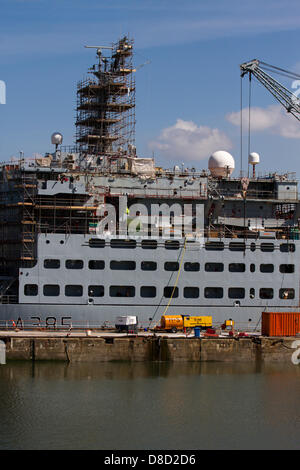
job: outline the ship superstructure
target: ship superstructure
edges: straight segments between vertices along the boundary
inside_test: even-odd
[[[235,177],[228,152],[216,152],[211,157],[208,171],[176,167],[168,170],[156,167],[153,158],[138,158],[134,145],[134,90],[132,55],[132,41],[123,37],[112,49],[108,59],[98,52],[99,63],[92,68],[93,79],[78,84],[77,147],[63,148],[58,133],[54,136],[55,151],[40,158],[19,160],[2,165],[0,187],[1,260],[0,319],[2,323],[13,321],[28,325],[63,326],[67,325],[97,327],[114,323],[117,315],[137,315],[141,326],[155,325],[163,313],[212,315],[214,324],[232,318],[239,327],[258,328],[262,312],[269,308],[280,311],[295,311],[299,306],[299,227],[300,209],[296,179],[294,174],[257,174]],[[254,166],[260,161],[254,152],[248,162]]]

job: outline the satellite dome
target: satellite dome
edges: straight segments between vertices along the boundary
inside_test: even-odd
[[[217,177],[226,177],[232,174],[235,168],[235,163],[234,159],[232,155],[226,151],[221,150],[213,153],[209,159],[208,166],[212,176]]]
[[[58,132],[54,132],[51,137],[51,143],[54,145],[58,145],[62,144],[63,140],[63,138],[62,134]]]
[[[254,152],[253,152],[249,154],[248,161],[249,164],[254,165],[258,164],[260,161],[260,157],[258,153]]]

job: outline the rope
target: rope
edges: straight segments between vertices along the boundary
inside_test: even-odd
[[[243,81],[243,77],[241,75],[240,86],[240,175],[242,178],[243,174],[243,119],[242,115],[243,97],[243,90],[242,85]]]
[[[168,309],[175,292],[179,278],[180,272],[181,272],[182,264],[185,252],[186,246],[186,239],[185,237],[184,245],[182,249],[182,255],[181,259],[177,276],[174,287],[173,288],[172,293],[166,308],[165,309],[163,313],[163,315],[165,314]],[[151,322],[153,322],[157,312],[159,308],[163,297],[162,297],[158,305],[152,318],[149,323],[149,328],[151,324]],[[173,273],[172,273],[169,281],[169,283],[173,275]],[[179,255],[178,258],[179,260]]]
[[[250,154],[250,147],[251,129],[251,71],[249,74],[249,95],[248,114],[248,158]],[[248,179],[249,177],[249,162],[248,164]]]
[[[186,246],[186,238],[184,243],[183,250],[183,251],[181,259],[177,276],[169,301],[162,315],[165,315],[169,307],[176,289],[180,274],[182,265],[185,252]]]

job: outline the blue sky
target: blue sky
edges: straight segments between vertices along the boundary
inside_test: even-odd
[[[8,160],[22,149],[26,156],[51,151],[50,137],[53,131],[63,132],[65,145],[73,143],[75,130],[76,82],[83,78],[88,67],[94,63],[95,55],[93,50],[83,49],[85,44],[110,44],[127,33],[135,40],[135,65],[151,62],[136,72],[136,142],[138,155],[145,157],[154,155],[158,164],[169,167],[182,162],[188,167],[206,168],[208,159],[213,150],[228,149],[236,160],[236,175],[240,168],[240,130],[239,126],[240,98],[240,63],[256,58],[277,66],[300,72],[300,2],[292,0],[281,1],[273,0],[243,2],[239,0],[180,0],[0,0],[0,80],[5,81],[7,89],[6,104],[0,106],[0,160]],[[253,82],[252,91],[252,114],[251,150],[260,153],[261,162],[256,171],[295,171],[300,175],[300,123],[294,118],[288,118],[266,89]],[[248,135],[244,134],[243,167],[247,167]],[[243,79],[244,105],[247,106],[247,79]],[[285,86],[291,88],[292,81],[284,81]]]

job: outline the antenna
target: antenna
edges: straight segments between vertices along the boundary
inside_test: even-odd
[[[100,67],[101,60],[101,58],[103,62],[106,63],[107,59],[103,57],[102,56],[102,49],[113,50],[113,47],[109,46],[91,46],[85,45],[84,47],[86,48],[97,49],[96,53],[99,58],[99,65]]]
[[[113,47],[109,46],[87,46],[87,45],[83,47],[88,48],[104,49],[108,49],[113,50]]]
[[[97,54],[99,57],[100,58],[102,54],[101,50],[104,49],[113,50],[113,47],[107,46],[89,46],[87,45],[83,47],[88,48],[97,49]]]

